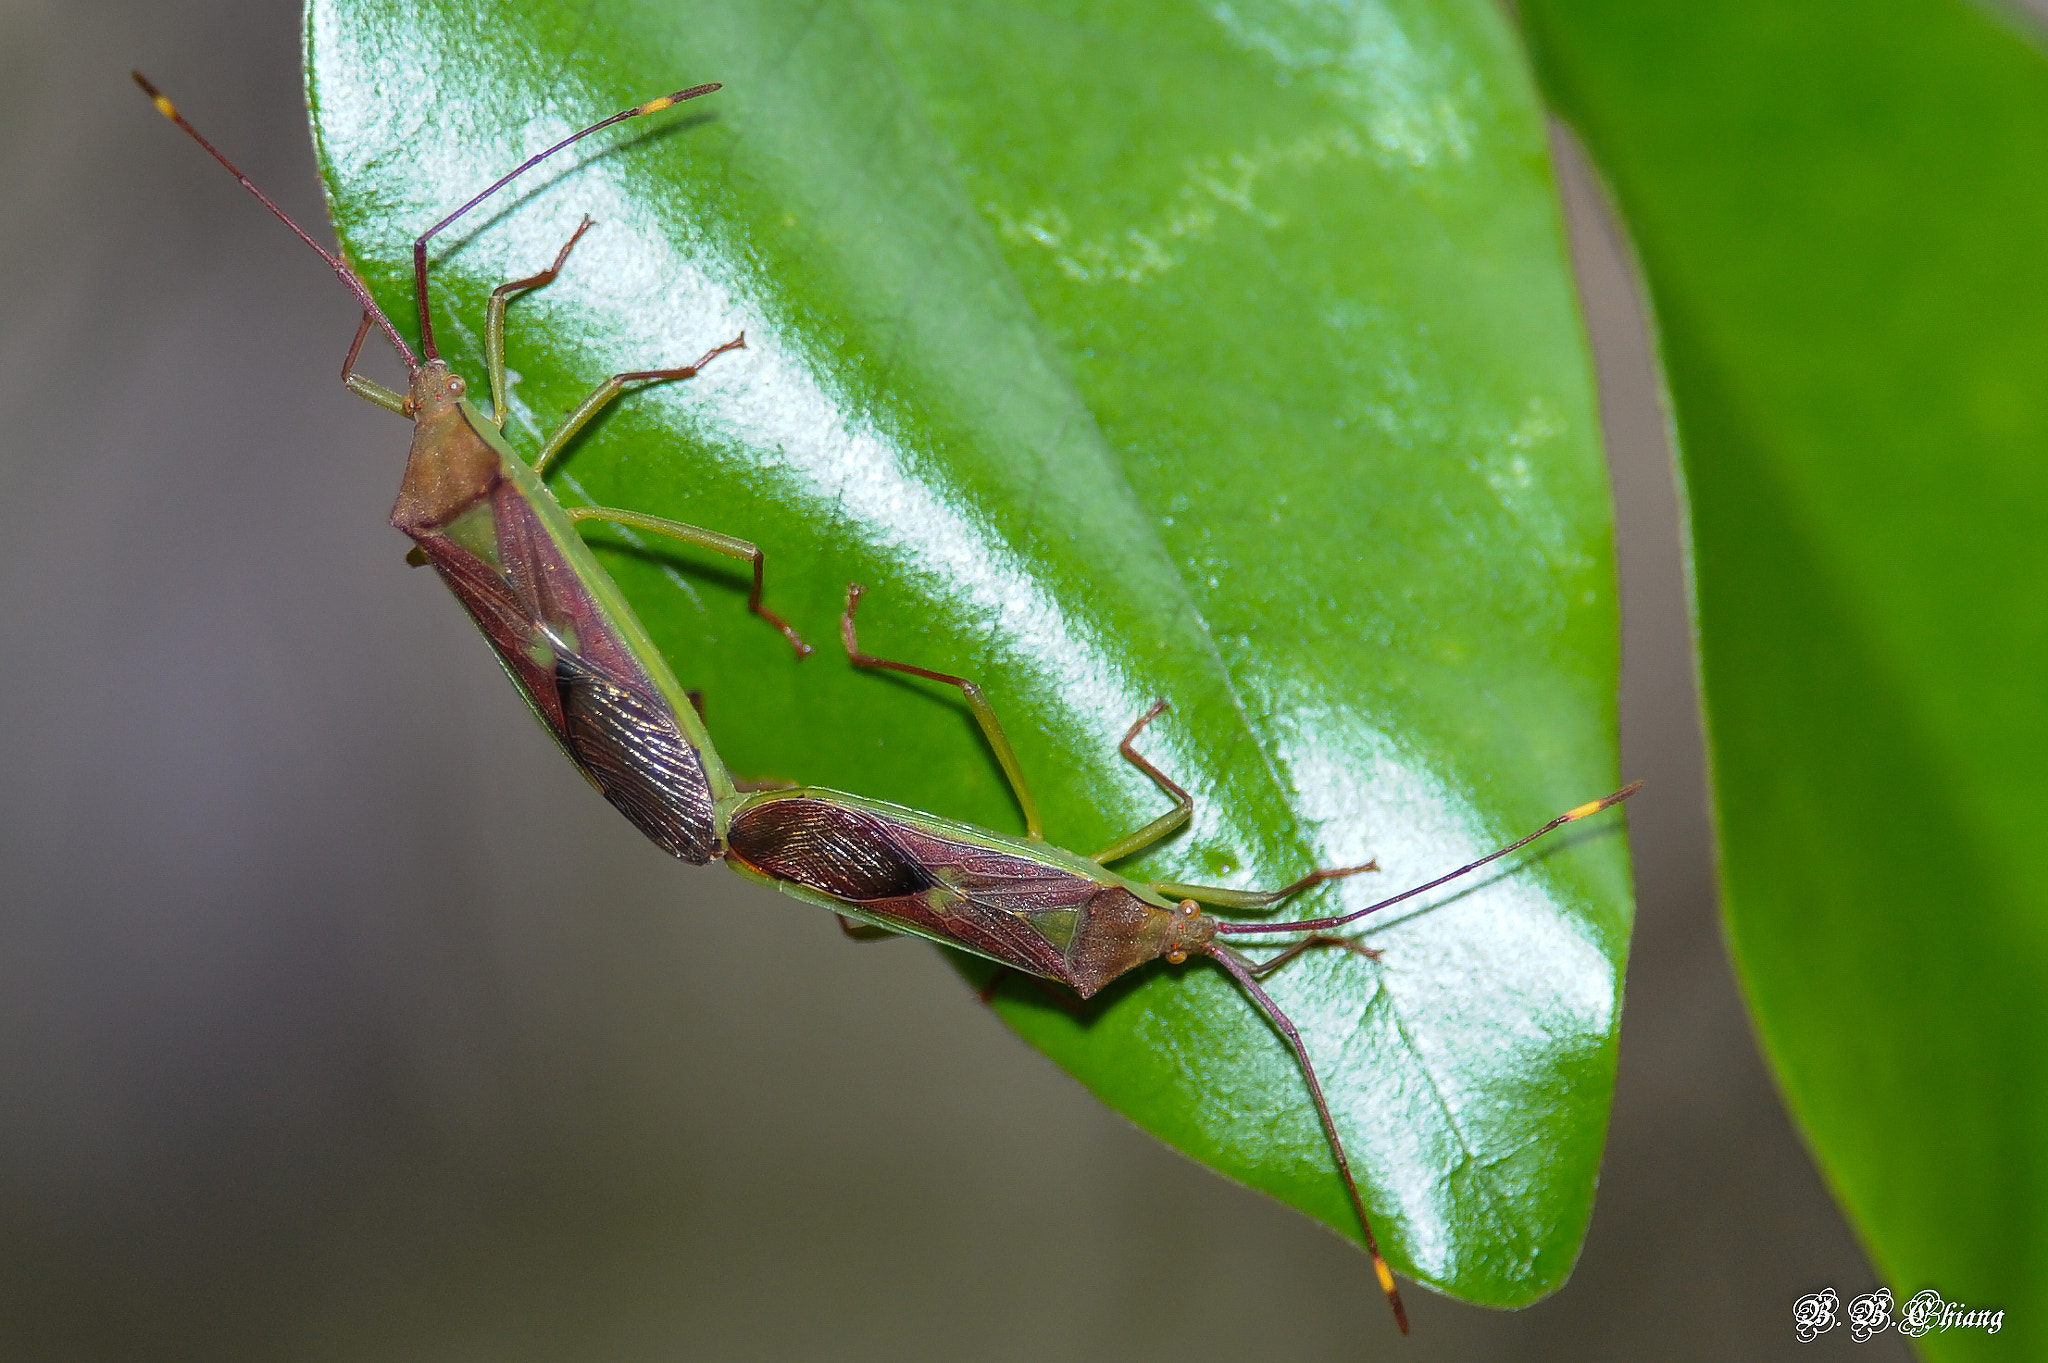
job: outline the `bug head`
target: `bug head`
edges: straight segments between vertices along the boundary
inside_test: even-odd
[[[435,358],[421,364],[412,377],[405,402],[404,414],[418,422],[429,423],[455,409],[467,393],[467,382],[453,371],[446,360]]]
[[[1183,899],[1171,912],[1164,946],[1160,954],[1171,964],[1180,964],[1188,955],[1202,952],[1216,934],[1217,920],[1202,910],[1195,900]]]

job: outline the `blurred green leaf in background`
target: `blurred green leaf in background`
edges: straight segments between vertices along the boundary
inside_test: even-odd
[[[1314,867],[1377,858],[1384,873],[1325,888],[1301,906],[1333,912],[1434,875],[1615,786],[1616,613],[1608,511],[1590,377],[1535,91],[1506,19],[1486,0],[1352,5],[672,5],[317,0],[308,11],[309,86],[319,151],[342,240],[396,317],[405,314],[410,238],[522,157],[602,114],[688,82],[725,81],[720,95],[549,168],[437,250],[437,332],[447,353],[474,369],[487,290],[543,266],[585,212],[599,220],[558,283],[512,309],[513,434],[530,443],[610,372],[680,362],[744,329],[749,349],[618,406],[562,463],[559,495],[679,518],[760,541],[776,606],[825,644],[847,579],[869,585],[862,640],[870,650],[982,679],[1012,731],[1056,842],[1087,851],[1162,812],[1160,795],[1114,754],[1115,737],[1158,695],[1173,703],[1145,747],[1199,802],[1193,828],[1128,870],[1201,882],[1273,886]],[[1382,961],[1322,952],[1277,975],[1272,989],[1307,1034],[1396,1268],[1462,1299],[1517,1306],[1561,1283],[1584,1235],[1608,1112],[1630,911],[1624,843],[1614,822],[1405,911],[1371,935]],[[804,779],[1014,830],[1018,818],[964,714],[945,694],[850,670],[830,647],[803,665],[741,608],[743,580],[719,564],[677,564],[617,535],[605,557],[686,685],[701,687],[723,756],[743,775]],[[1217,1169],[1356,1233],[1299,1076],[1277,1037],[1219,973],[1199,965],[1144,973],[1080,1017],[1017,990],[1002,997],[1007,1020],[1111,1105]]]
[[[1698,633],[1729,942],[1767,1054],[1823,1169],[1900,1301],[1920,1290],[2011,1313],[2005,1333],[1954,1329],[1919,1341],[1934,1356],[2013,1350],[2048,1317],[2048,1110],[2048,872],[2040,855],[2048,789],[2048,559],[2048,74],[2039,33],[2014,16],[1952,0],[1709,4],[1527,0],[1522,9],[1549,92],[1602,166],[1636,246],[1654,305],[1689,499]]]

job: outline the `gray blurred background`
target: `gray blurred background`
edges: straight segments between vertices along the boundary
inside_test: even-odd
[[[851,947],[827,918],[719,871],[678,868],[599,802],[542,737],[447,594],[401,564],[405,541],[385,524],[408,432],[335,382],[357,312],[323,267],[152,113],[126,77],[141,65],[270,193],[326,237],[300,94],[297,7],[288,3],[0,0],[0,617],[7,632],[0,721],[0,1356],[10,1359],[1336,1358],[1768,1358],[1848,1346],[1793,1340],[1792,1297],[1829,1284],[1848,1297],[1874,1281],[1762,1070],[1719,937],[1668,446],[1625,257],[1567,146],[1568,207],[1601,376],[1619,519],[1627,657],[1622,706],[1625,771],[1650,783],[1629,809],[1640,899],[1613,1125],[1589,1240],[1571,1283],[1529,1311],[1496,1314],[1411,1290],[1415,1337],[1398,1344],[1364,1258],[1299,1216],[1213,1177],[1141,1135],[1012,1038],[922,945]],[[1890,1336],[1857,1357],[1904,1358]]]

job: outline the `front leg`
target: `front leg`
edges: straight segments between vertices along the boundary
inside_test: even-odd
[[[1287,886],[1271,891],[1254,891],[1198,886],[1169,882],[1155,882],[1149,888],[1169,898],[1192,900],[1202,903],[1233,908],[1256,908],[1267,907],[1321,883],[1379,869],[1375,861],[1356,866],[1314,870]]]
[[[1014,750],[982,688],[972,680],[907,663],[885,659],[862,652],[859,647],[855,618],[864,589],[858,584],[849,584],[841,624],[842,643],[853,666],[891,670],[954,686],[960,690],[1008,780],[1026,822],[1027,836],[1034,842],[1043,840],[1041,820]]]
[[[1379,961],[1384,954],[1382,950],[1365,946],[1355,939],[1338,935],[1317,933],[1297,941],[1267,960],[1253,964],[1247,962],[1247,967],[1256,978],[1263,979],[1297,957],[1317,946],[1337,946],[1371,961]]]
[[[1192,816],[1193,798],[1185,791],[1134,749],[1135,740],[1151,721],[1168,708],[1168,702],[1160,698],[1130,728],[1119,745],[1120,754],[1147,775],[1174,801],[1176,808],[1095,854],[1092,859],[1099,863],[1106,863],[1132,855],[1152,845],[1186,824]]]
[[[894,933],[872,924],[864,923],[841,914],[833,915],[845,937],[857,942],[868,943],[894,939],[903,939],[903,934]]]
[[[412,418],[405,396],[354,372],[362,346],[374,320],[372,314],[366,311],[357,332],[345,358],[341,373],[342,382],[349,391],[401,416]]]
[[[586,215],[549,268],[535,275],[501,285],[491,294],[487,309],[486,342],[486,359],[494,422],[499,429],[503,430],[508,404],[506,368],[504,361],[504,333],[506,308],[512,295],[546,286],[556,279],[570,253],[582,236],[594,223]]]

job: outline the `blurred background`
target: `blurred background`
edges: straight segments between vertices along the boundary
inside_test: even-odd
[[[8,630],[0,722],[0,1354],[9,1359],[1353,1358],[1398,1348],[1405,1359],[1792,1357],[1791,1300],[1827,1285],[1849,1297],[1875,1282],[1763,1072],[1720,942],[1669,449],[1626,254],[1569,143],[1558,150],[1601,384],[1617,505],[1625,623],[1624,770],[1650,784],[1630,809],[1639,905],[1612,1130],[1588,1243],[1571,1283],[1528,1311],[1497,1313],[1410,1291],[1415,1336],[1397,1345],[1365,1259],[1311,1223],[1188,1163],[1127,1125],[1016,1040],[923,945],[850,946],[828,918],[722,872],[678,867],[593,796],[535,727],[448,594],[401,563],[406,542],[385,524],[409,432],[335,381],[357,311],[321,265],[155,116],[126,77],[140,65],[287,210],[327,237],[300,96],[298,10],[289,2],[0,1],[0,427],[0,616]],[[1890,1335],[1858,1357],[1904,1358]]]

